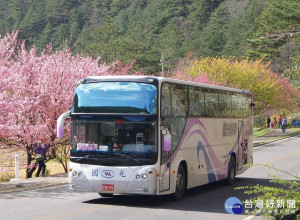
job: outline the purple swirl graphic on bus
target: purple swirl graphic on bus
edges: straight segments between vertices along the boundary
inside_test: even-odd
[[[187,131],[190,135],[187,137],[187,141],[192,135],[196,134],[200,136],[202,140],[198,142],[197,149],[197,154],[199,165],[200,163],[199,155],[200,149],[204,155],[207,170],[209,182],[211,182],[225,178],[227,174],[226,174],[225,170],[219,169],[216,170],[219,172],[215,173],[215,168],[221,168],[223,164],[219,159],[215,153],[211,145],[208,140],[207,136],[207,132],[204,133],[203,131],[198,128],[195,128],[195,129],[191,131]],[[191,128],[198,124],[206,131],[206,130],[203,124],[199,119],[195,118],[188,120],[188,124],[191,123]]]
[[[201,120],[197,118],[188,118],[182,137],[176,149],[171,157],[171,164],[174,161],[179,151],[183,146],[183,144],[189,142],[193,135],[198,135],[200,140],[197,143],[197,158],[200,166],[200,158],[199,156],[200,152],[203,154],[207,171],[208,177],[208,182],[213,182],[227,177],[227,169],[222,168],[227,166],[226,162],[222,162],[216,154],[208,139],[208,134],[207,130]],[[222,158],[228,158],[234,152],[235,152],[238,145],[240,133],[243,129],[239,128],[237,138],[230,150],[225,155],[219,156]],[[165,164],[163,175],[163,177],[169,168]]]
[[[209,182],[213,182],[216,181],[216,177],[214,172],[211,171],[213,171],[213,167],[208,155],[208,154],[203,143],[200,141],[199,140],[197,147],[197,156],[199,164],[200,164],[199,154],[201,150],[204,155],[208,177]]]

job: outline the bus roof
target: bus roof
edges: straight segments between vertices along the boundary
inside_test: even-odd
[[[103,81],[130,81],[139,82],[137,81],[152,83],[153,81],[157,81],[161,83],[164,82],[168,82],[172,83],[185,85],[190,86],[194,86],[203,88],[208,89],[231,92],[248,94],[252,95],[251,91],[246,90],[238,89],[227,87],[208,84],[199,83],[188,81],[169,78],[164,77],[150,76],[144,76],[126,75],[123,75],[119,76],[90,76],[83,79],[79,81],[77,85],[85,83],[91,83]]]

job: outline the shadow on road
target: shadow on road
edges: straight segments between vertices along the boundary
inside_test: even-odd
[[[241,178],[237,178],[235,186],[228,186],[224,181],[220,181],[191,189],[187,190],[185,196],[182,200],[178,201],[173,201],[170,196],[125,196],[121,195],[110,198],[101,198],[99,195],[99,198],[86,201],[83,203],[92,204],[101,204],[118,206],[135,207],[145,208],[168,209],[186,211],[212,212],[215,213],[226,213],[224,206],[225,201],[230,197],[237,197],[242,201],[250,198],[252,196],[244,194],[242,190],[235,190],[236,187],[251,185],[257,185],[257,184],[271,186],[270,179]]]

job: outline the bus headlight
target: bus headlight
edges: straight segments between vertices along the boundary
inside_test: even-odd
[[[135,175],[135,179],[138,180],[145,180],[150,178],[151,180],[153,176],[152,174],[156,173],[154,169],[150,168],[151,169],[147,169],[139,170]]]
[[[78,174],[76,170],[75,169],[72,173],[72,177],[73,175],[74,177],[78,175],[76,174]]]
[[[78,175],[79,178],[83,177],[83,176],[82,172],[79,172]]]
[[[145,179],[149,176],[148,175],[147,173],[143,173],[142,176],[143,179]]]

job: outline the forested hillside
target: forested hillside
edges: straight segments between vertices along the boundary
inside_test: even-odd
[[[20,30],[19,38],[26,40],[27,48],[34,46],[41,52],[48,43],[52,43],[54,50],[69,47],[74,53],[78,52],[95,57],[101,56],[102,62],[109,63],[120,60],[124,63],[129,63],[136,59],[134,69],[149,73],[158,73],[161,69],[160,61],[162,51],[164,56],[166,69],[174,67],[180,59],[184,57],[190,52],[199,57],[232,56],[242,59],[249,57],[254,59],[262,57],[271,61],[273,70],[281,74],[299,57],[300,23],[300,2],[295,0],[155,0],[5,0],[0,0],[0,33],[3,35],[14,30]]]

